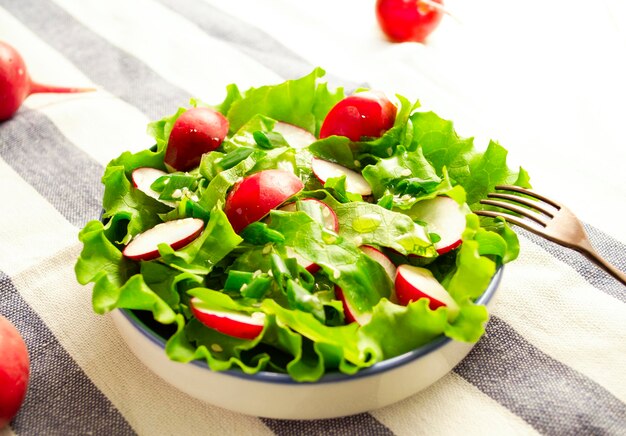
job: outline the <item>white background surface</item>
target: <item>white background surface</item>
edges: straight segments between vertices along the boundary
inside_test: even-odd
[[[445,118],[453,119],[461,136],[474,136],[479,145],[493,138],[509,149],[511,162],[522,164],[531,174],[534,187],[571,207],[581,217],[626,243],[626,228],[621,221],[605,215],[626,213],[626,174],[622,168],[626,159],[626,142],[623,131],[626,120],[626,2],[615,0],[598,1],[566,0],[518,2],[449,0],[445,3],[454,16],[446,16],[425,45],[416,43],[394,44],[386,41],[377,27],[373,0],[348,1],[322,0],[311,3],[286,0],[269,2],[208,0],[214,4],[264,29],[310,62],[351,80],[419,99],[425,107],[432,108]],[[616,177],[602,177],[605,173],[621,174],[618,184],[608,182]],[[273,15],[267,4],[284,12]],[[288,23],[284,15],[294,16]]]

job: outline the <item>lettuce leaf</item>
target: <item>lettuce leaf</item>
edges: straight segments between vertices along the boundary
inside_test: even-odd
[[[325,116],[335,103],[343,98],[343,90],[340,88],[334,92],[330,91],[325,83],[319,83],[318,79],[326,73],[318,67],[312,73],[299,79],[291,80],[277,85],[252,88],[245,92],[241,98],[231,102],[227,114],[230,125],[231,131],[237,131],[252,118],[258,114],[301,127],[317,135]]]
[[[438,187],[442,180],[436,173],[434,169],[426,159],[419,148],[410,154],[404,147],[399,147],[391,157],[381,159],[374,165],[370,165],[364,168],[362,173],[364,177],[373,188],[373,192],[376,197],[382,196],[387,190],[391,190],[396,194],[427,194],[434,191]]]
[[[137,266],[123,257],[121,252],[106,238],[103,224],[98,221],[91,221],[79,234],[79,238],[84,245],[83,249],[75,267],[76,275],[80,284],[94,283],[92,301],[95,312],[102,314],[117,308],[148,310],[153,313],[154,319],[164,324],[168,324],[174,321],[175,313],[169,305],[157,294],[146,285],[143,274],[135,274]]]
[[[471,208],[478,207],[478,201],[494,190],[496,184],[516,184],[523,187],[530,187],[528,175],[524,169],[520,168],[516,171],[511,170],[506,163],[507,151],[495,141],[491,141],[484,152],[479,152],[475,149],[472,138],[460,138],[454,129],[452,122],[441,118],[433,112],[416,112],[409,117],[413,128],[411,142],[407,150],[414,151],[421,148],[424,155],[431,163],[440,176],[446,167],[451,178],[457,183],[464,187],[467,194],[467,202]]]
[[[99,221],[90,221],[80,232],[78,236],[83,245],[81,253],[75,266],[75,272],[78,282],[82,284],[94,283],[92,298],[94,309],[97,313],[104,313],[114,307],[117,300],[118,289],[137,271],[136,264],[124,258],[120,250],[106,237],[104,224]]]
[[[130,238],[161,222],[158,214],[167,212],[170,208],[162,203],[148,196],[136,189],[132,189],[123,167],[109,165],[106,169],[102,180],[105,186],[103,201],[103,219],[111,218],[107,231],[108,235],[115,241],[125,245]]]
[[[415,222],[405,214],[388,210],[378,205],[364,202],[351,202],[333,206],[340,222],[340,235],[351,241],[356,245],[373,245],[390,248],[402,254],[407,255],[411,254],[423,257],[436,257],[436,251],[423,226]]]
[[[341,288],[352,309],[356,316],[368,314],[381,298],[390,296],[392,284],[388,276],[381,265],[361,252],[356,245],[328,230],[303,212],[291,212],[271,211],[271,228],[283,234],[285,238],[285,245],[292,248],[298,255],[320,266],[328,276],[331,281]]]

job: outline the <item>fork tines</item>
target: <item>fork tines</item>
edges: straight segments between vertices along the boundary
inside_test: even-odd
[[[479,215],[496,218],[501,217],[507,221],[553,242],[578,251],[597,264],[622,283],[626,285],[626,274],[611,264],[596,251],[590,241],[582,223],[568,208],[533,191],[515,186],[496,186],[495,189],[503,192],[495,192],[488,195],[488,199],[483,200],[479,203],[500,208],[511,213],[489,210],[482,210],[474,212]]]
[[[501,217],[510,222],[528,230],[533,230],[537,228],[528,219],[533,221],[543,227],[547,226],[549,221],[561,207],[559,204],[531,190],[512,185],[499,185],[494,188],[501,191],[511,191],[521,195],[495,192],[488,194],[488,198],[480,201],[481,204],[493,206],[515,213],[516,215],[488,210],[483,210],[475,212],[479,215],[491,217]]]

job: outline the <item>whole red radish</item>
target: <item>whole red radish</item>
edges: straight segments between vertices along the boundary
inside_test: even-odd
[[[320,138],[336,135],[348,137],[351,141],[358,141],[365,137],[379,137],[394,125],[397,109],[395,105],[380,91],[366,91],[351,95],[338,102],[329,112],[324,119],[320,132]]]
[[[164,160],[168,169],[178,171],[187,171],[198,166],[203,154],[214,150],[219,147],[229,131],[229,122],[222,114],[210,108],[198,107],[186,111],[175,121],[170,134]]]
[[[389,39],[395,42],[406,42],[410,41],[423,43],[426,39],[435,29],[441,20],[444,13],[443,5],[443,0],[377,0],[376,7],[376,14],[379,25],[381,29]]]
[[[14,113],[18,110],[22,103],[29,95],[37,93],[73,93],[93,91],[93,88],[73,88],[44,85],[33,81],[30,76],[22,56],[11,46],[4,42],[0,41],[0,121],[6,120],[12,117]]]
[[[25,344],[19,332],[7,319],[0,315],[0,429],[7,425],[17,413],[26,395],[30,372],[30,362],[28,352]]]
[[[279,206],[289,198],[302,190],[304,186],[301,180],[289,171],[277,169],[268,169],[253,174],[244,178],[233,186],[225,201],[224,211],[235,232],[239,233],[247,226],[253,222],[259,221],[273,209]]]

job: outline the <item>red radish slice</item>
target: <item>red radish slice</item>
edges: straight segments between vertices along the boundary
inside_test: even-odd
[[[340,287],[335,285],[335,297],[342,302],[345,318],[347,322],[356,322],[360,325],[366,324],[371,320],[372,314],[368,312],[360,313],[352,309],[348,300]],[[368,245],[364,245],[359,247],[364,254],[365,254],[380,264],[384,269],[390,278],[392,282],[395,280],[396,274],[396,267],[387,256],[377,249]],[[396,298],[395,293],[392,293],[389,300],[396,303]]]
[[[170,221],[159,224],[148,230],[138,235],[127,245],[123,251],[123,255],[128,258],[135,260],[151,260],[159,257],[158,245],[162,243],[168,244],[172,249],[176,250],[183,247],[193,241],[202,231],[204,227],[204,221],[197,218],[184,218]]]
[[[466,227],[466,213],[460,205],[453,199],[445,196],[439,196],[432,199],[421,201],[414,205],[411,210],[411,215],[419,220],[427,223],[427,227],[429,232],[438,234],[441,239],[434,244],[435,248],[440,255],[444,254],[458,247],[462,242],[462,235]]]
[[[324,218],[324,227],[335,232],[339,232],[339,222],[336,214],[332,208],[322,201],[314,198],[306,198],[299,201],[306,202],[313,202],[319,205],[321,209],[323,220]],[[297,210],[297,206],[296,202],[293,202],[281,207],[279,210],[293,212]]]
[[[393,282],[395,280],[396,272],[396,267],[389,258],[383,253],[379,250],[371,246],[367,245],[362,245],[364,246],[359,247],[364,253],[377,262],[383,267],[390,278]]]
[[[235,232],[239,233],[249,224],[260,220],[273,209],[279,206],[289,198],[302,190],[304,186],[301,180],[291,172],[285,170],[271,169],[258,172],[247,177],[235,184],[226,198],[224,210]]]
[[[396,294],[400,304],[407,305],[411,302],[424,298],[429,298],[429,307],[433,310],[443,306],[448,308],[448,319],[452,318],[458,314],[459,309],[458,305],[446,290],[434,277],[428,269],[405,264],[398,266],[395,283]]]
[[[349,323],[356,322],[360,325],[364,325],[370,322],[372,316],[371,313],[362,313],[359,315],[356,311],[352,310],[342,290],[339,286],[335,285],[335,295],[338,300],[342,302],[344,311],[345,320]]]
[[[251,315],[241,313],[211,310],[200,308],[195,305],[200,301],[196,296],[190,300],[191,310],[195,317],[203,324],[208,327],[230,336],[245,339],[253,339],[260,335],[264,327],[265,321],[265,314],[262,312],[256,312]]]
[[[324,220],[323,226],[331,231],[338,232],[339,230],[339,222],[336,214],[332,208],[325,203],[315,198],[306,198],[299,201],[306,202],[313,202],[318,205],[321,209],[322,216]],[[299,265],[303,266],[306,270],[312,274],[316,273],[320,269],[319,265],[304,258],[297,253],[292,248],[288,247],[287,248],[288,257],[295,257]],[[281,207],[279,210],[284,211],[293,212],[297,211],[297,203],[293,202]]]
[[[395,280],[396,272],[396,267],[387,256],[377,249],[368,245],[364,245],[359,247],[363,252],[381,265],[389,276],[392,282]],[[342,290],[339,286],[335,286],[335,292],[336,298],[342,302],[346,321],[351,322],[357,322],[361,325],[366,324],[371,318],[371,314],[365,313],[358,315],[355,314],[356,312],[352,310]],[[390,298],[393,303],[397,299],[393,293]]]
[[[311,163],[313,172],[320,182],[323,184],[330,178],[337,177],[346,176],[346,191],[359,194],[363,196],[368,196],[372,194],[371,188],[367,181],[358,173],[335,163],[327,161],[317,158],[313,158]]]
[[[280,122],[276,122],[273,128],[273,131],[280,133],[291,147],[298,149],[304,148],[318,140],[313,134],[306,130],[297,126],[288,123]]]
[[[141,191],[148,196],[157,200],[171,207],[175,207],[176,203],[169,201],[159,199],[160,194],[152,189],[151,186],[157,179],[168,174],[164,171],[149,167],[142,167],[134,170],[131,175],[133,186]]]

